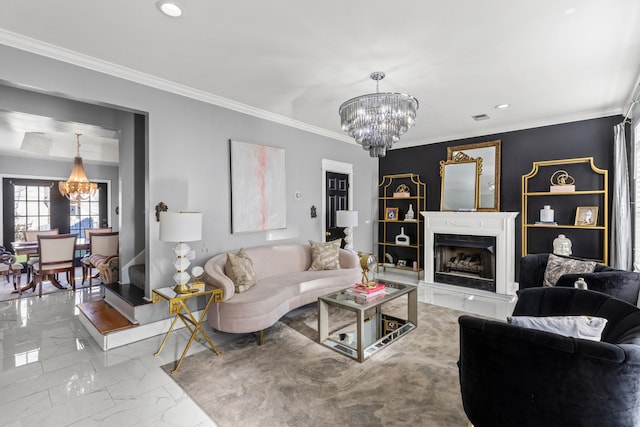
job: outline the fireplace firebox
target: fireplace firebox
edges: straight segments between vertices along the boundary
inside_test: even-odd
[[[461,235],[455,234],[434,234],[435,278],[438,282],[474,288],[494,292],[496,291],[495,276],[495,250],[496,240],[494,236]]]

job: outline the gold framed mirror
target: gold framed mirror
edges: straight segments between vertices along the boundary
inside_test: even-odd
[[[477,211],[500,211],[500,182],[501,160],[501,140],[495,140],[486,142],[448,147],[447,160],[453,160],[460,152],[471,158],[477,159],[478,158],[482,159],[482,173],[480,177],[479,188],[479,199]]]
[[[472,211],[477,210],[479,198],[479,186],[480,176],[482,172],[482,158],[474,159],[462,154],[452,160],[440,161],[441,189],[441,211]]]

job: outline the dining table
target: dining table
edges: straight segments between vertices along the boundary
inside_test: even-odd
[[[13,241],[11,245],[16,256],[25,255],[38,255],[38,241]],[[90,240],[85,238],[76,238],[75,250],[88,250],[90,247]],[[33,276],[28,284],[15,292],[21,293],[29,289],[33,289],[35,292],[36,286]],[[52,285],[59,289],[68,289],[60,284],[56,277],[52,275],[50,278]]]

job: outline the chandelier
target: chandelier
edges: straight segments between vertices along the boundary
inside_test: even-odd
[[[371,157],[384,157],[387,150],[391,148],[394,143],[399,141],[401,136],[415,124],[416,112],[418,108],[418,100],[410,95],[395,93],[379,93],[378,84],[385,76],[385,72],[373,72],[370,76],[376,83],[376,93],[364,95],[350,99],[342,104],[339,109],[342,129],[355,139],[358,144],[362,145],[363,149],[369,151]]]
[[[77,154],[74,160],[74,165],[68,180],[59,182],[59,190],[62,196],[66,197],[72,201],[88,200],[95,192],[98,184],[89,182],[83,167],[83,161],[80,155],[80,143],[79,139],[81,134],[76,134],[77,138]]]

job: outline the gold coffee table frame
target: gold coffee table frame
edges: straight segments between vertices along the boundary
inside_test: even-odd
[[[177,294],[171,286],[153,290],[152,295],[153,304],[159,302],[163,299],[167,300],[169,303],[170,314],[175,315],[170,327],[165,336],[158,350],[154,355],[159,355],[163,349],[179,317],[191,333],[190,337],[176,367],[171,373],[175,374],[179,369],[194,339],[202,342],[197,336],[198,330],[205,339],[211,349],[216,355],[221,356],[221,354],[202,328],[201,324],[212,302],[218,303],[222,301],[223,293],[221,289],[215,289],[203,290],[186,294]],[[207,296],[207,302],[199,318],[197,320],[185,302],[191,298],[199,297],[200,296]]]

